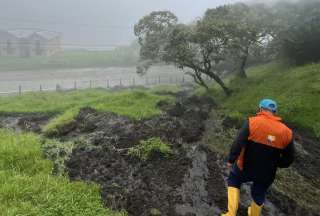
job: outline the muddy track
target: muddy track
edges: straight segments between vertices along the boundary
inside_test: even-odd
[[[190,97],[179,100],[174,106],[164,103],[159,103],[165,114],[141,121],[135,121],[110,113],[99,113],[89,108],[81,110],[72,131],[60,133],[68,140],[79,136],[90,142],[75,149],[67,165],[71,180],[84,180],[99,183],[102,187],[102,196],[105,201],[106,206],[116,209],[125,209],[131,215],[137,216],[146,215],[210,215],[221,211],[214,202],[214,197],[208,193],[207,186],[208,179],[212,179],[213,185],[225,183],[221,175],[212,177],[213,172],[209,172],[207,159],[208,153],[206,149],[193,144],[200,140],[205,127],[204,123],[214,103],[207,98]],[[135,146],[141,141],[153,137],[158,137],[172,144],[175,153],[170,159],[165,159],[159,154],[154,155],[151,159],[145,162],[127,155],[126,149]]]
[[[90,109],[82,109],[71,132],[63,133],[64,139],[72,139],[79,136],[90,142],[75,149],[68,164],[70,179],[92,181],[98,183],[102,186],[102,196],[107,206],[116,209],[125,209],[132,216],[157,215],[180,216],[199,216],[220,215],[225,209],[227,201],[226,192],[226,175],[225,160],[220,155],[208,150],[205,144],[200,141],[205,130],[205,123],[210,111],[214,107],[214,103],[208,98],[187,97],[181,94],[176,104],[173,106],[164,102],[158,104],[165,113],[160,116],[141,121],[135,121],[110,113],[99,113]],[[125,149],[136,145],[141,141],[153,137],[159,137],[173,144],[175,153],[173,157],[166,159],[159,155],[154,155],[149,161],[143,162],[135,158],[129,157]],[[263,215],[270,216],[300,215],[303,211],[307,215],[318,215],[290,203],[291,199],[272,191],[266,203]],[[247,215],[246,208],[251,202],[249,185],[243,185],[240,209],[238,215],[243,216]],[[284,198],[280,202],[279,197]]]

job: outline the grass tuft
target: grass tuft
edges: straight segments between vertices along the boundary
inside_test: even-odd
[[[171,156],[173,153],[172,146],[169,144],[164,142],[159,138],[152,138],[145,141],[141,141],[140,144],[134,147],[130,148],[128,154],[132,156],[136,157],[144,161],[147,161],[152,155],[156,153],[160,153],[163,157],[167,158]]]

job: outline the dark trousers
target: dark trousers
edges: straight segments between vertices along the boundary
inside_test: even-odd
[[[260,206],[264,204],[266,195],[269,187],[271,186],[269,185],[265,185],[258,182],[256,182],[247,177],[238,167],[237,165],[234,165],[230,173],[228,180],[228,186],[231,187],[239,188],[240,189],[242,184],[248,182],[252,182],[251,189],[251,194],[252,198],[256,204],[260,205]]]

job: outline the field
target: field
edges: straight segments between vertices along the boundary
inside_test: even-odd
[[[107,67],[126,66],[132,66],[136,65],[137,59],[137,50],[133,47],[129,47],[127,48],[118,48],[114,50],[106,51],[87,51],[83,50],[75,51],[65,51],[61,52],[49,57],[32,57],[28,58],[12,57],[0,57],[0,71],[30,70],[56,69],[75,68]]]

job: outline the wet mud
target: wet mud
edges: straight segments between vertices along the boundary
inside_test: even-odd
[[[76,120],[76,127],[72,132],[66,133],[62,132],[64,139],[69,140],[80,136],[88,142],[74,149],[70,159],[67,163],[70,179],[75,180],[83,180],[95,182],[102,186],[102,196],[107,207],[115,209],[124,209],[131,215],[137,216],[148,215],[210,215],[221,212],[215,200],[219,200],[214,194],[208,192],[209,180],[215,185],[224,185],[223,176],[217,172],[210,172],[210,170],[219,170],[217,162],[210,161],[209,152],[206,148],[196,143],[200,140],[205,127],[205,121],[210,111],[214,105],[213,101],[206,98],[191,97],[185,98],[181,97],[174,106],[163,102],[158,104],[164,111],[163,115],[140,121],[136,121],[111,113],[100,113],[88,108],[82,109]],[[136,145],[141,141],[157,136],[163,140],[172,144],[174,152],[173,157],[165,158],[160,154],[156,154],[146,161],[141,161],[128,155],[127,149]]]
[[[21,131],[25,131],[37,133],[41,133],[41,128],[48,123],[48,122],[50,118],[52,116],[44,113],[31,113],[29,114],[15,114],[1,115],[0,118],[0,127],[12,129],[19,132]]]
[[[126,210],[130,216],[150,216],[154,215],[173,216],[217,216],[226,211],[227,204],[226,181],[228,174],[224,156],[209,149],[202,138],[207,128],[206,122],[215,104],[211,98],[191,96],[184,92],[173,95],[177,98],[175,105],[162,100],[157,106],[163,110],[163,114],[151,118],[138,121],[109,112],[99,112],[91,108],[83,108],[72,124],[62,126],[53,136],[63,141],[72,141],[77,144],[65,165],[70,179],[98,183],[101,187],[101,193],[105,206],[117,210]],[[319,142],[315,139],[300,133],[296,133],[298,155],[294,167],[301,175],[310,180],[311,185],[319,186]],[[316,216],[320,213],[302,207],[288,196],[272,188],[263,210],[263,216]],[[149,139],[155,137],[160,137],[163,141],[171,143],[174,154],[167,159],[160,153],[154,153],[147,162],[128,155],[128,149],[137,145],[140,141]],[[42,114],[0,117],[0,126],[40,133],[42,125],[46,123],[50,117]],[[246,184],[242,187],[241,200],[238,216],[247,216],[247,208],[251,201],[250,184]],[[242,126],[237,122],[227,118],[222,121],[221,127],[228,128]]]

